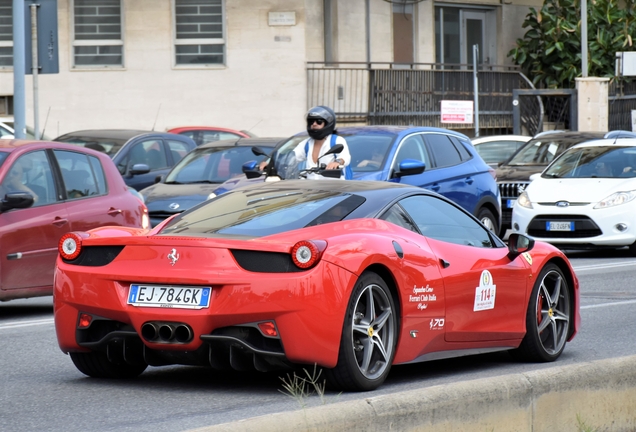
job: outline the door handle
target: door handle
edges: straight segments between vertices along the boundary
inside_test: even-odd
[[[112,216],[114,216],[122,213],[122,210],[120,209],[116,209],[112,207],[108,210],[108,212],[107,213]]]
[[[450,266],[450,262],[447,261],[441,258],[440,257],[439,261],[443,268],[446,268]]]
[[[56,217],[52,223],[54,225],[60,227],[69,222],[68,221],[68,220],[64,218]]]
[[[467,177],[465,181],[466,181],[467,184],[471,185],[474,181],[472,177]]]
[[[429,189],[434,191],[436,192],[440,190],[440,185],[436,183],[429,187]]]

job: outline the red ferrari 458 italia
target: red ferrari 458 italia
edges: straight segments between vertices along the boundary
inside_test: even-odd
[[[152,230],[112,227],[68,233],[60,240],[54,291],[55,323],[59,345],[82,373],[94,377],[127,378],[137,376],[149,366],[176,364],[268,371],[305,364],[322,366],[332,387],[354,391],[373,390],[384,382],[392,365],[508,349],[521,360],[546,362],[556,360],[576,333],[580,322],[578,280],[565,255],[553,246],[513,233],[507,246],[473,216],[445,198],[427,190],[385,182],[297,180],[262,184],[229,192],[164,221]]]

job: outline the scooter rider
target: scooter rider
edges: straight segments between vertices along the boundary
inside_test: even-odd
[[[317,106],[310,109],[306,115],[308,138],[299,143],[294,150],[295,155],[298,162],[306,161],[305,169],[310,169],[318,166],[321,164],[326,164],[326,169],[334,169],[343,168],[341,179],[345,179],[345,172],[344,168],[350,164],[351,158],[348,146],[344,137],[337,135],[336,126],[336,117],[334,111],[328,107],[324,106]],[[342,144],[344,148],[340,153],[327,155],[321,158],[334,144]],[[309,173],[307,179],[324,179],[324,177],[316,173]],[[336,136],[332,140],[332,134]]]

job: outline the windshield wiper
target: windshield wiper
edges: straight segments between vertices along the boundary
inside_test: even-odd
[[[555,173],[553,174],[546,174],[548,173],[544,174],[547,177],[554,178],[558,178],[562,177],[560,175]]]
[[[183,183],[176,181],[166,181],[165,184],[183,184]]]

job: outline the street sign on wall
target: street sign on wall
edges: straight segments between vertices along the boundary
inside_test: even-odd
[[[459,100],[441,100],[441,123],[452,123],[471,124],[473,123],[474,103],[473,101]]]
[[[25,10],[24,14],[25,20],[25,74],[32,74],[32,40],[31,5],[37,4],[37,43],[39,74],[55,74],[59,73],[58,49],[58,27],[57,0],[24,0]]]

